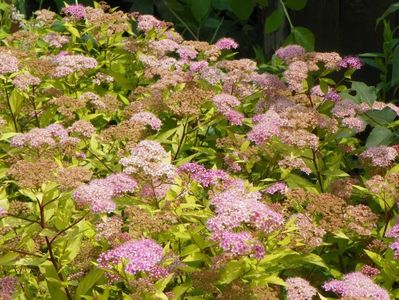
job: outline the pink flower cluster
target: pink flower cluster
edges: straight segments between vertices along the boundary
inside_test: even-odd
[[[96,131],[96,129],[90,122],[83,120],[79,120],[75,122],[69,127],[67,129],[69,133],[73,133],[77,134],[82,137],[86,138],[90,138]]]
[[[137,26],[138,30],[145,32],[147,32],[153,29],[157,30],[162,29],[163,26],[164,28],[164,23],[160,21],[151,15],[139,15],[137,19]]]
[[[272,231],[283,223],[283,217],[279,214],[275,212],[259,201],[261,197],[260,192],[249,192],[245,191],[241,183],[235,186],[231,186],[224,191],[218,193],[211,198],[211,203],[215,208],[216,215],[207,221],[207,228],[212,232],[211,239],[217,242],[223,250],[236,256],[247,255],[252,255],[256,258],[261,258],[265,255],[265,250],[262,244],[256,240],[246,231],[236,232],[236,229],[244,225],[256,228],[267,233]]]
[[[276,56],[281,59],[287,62],[296,57],[298,57],[303,55],[307,52],[306,51],[302,46],[298,45],[287,45],[289,46],[279,48],[275,53]]]
[[[371,147],[365,151],[360,154],[359,156],[364,162],[369,163],[373,166],[378,167],[389,167],[395,160],[398,155],[398,154],[397,150],[393,147],[380,146],[376,147]]]
[[[308,74],[308,67],[306,63],[302,61],[293,61],[295,62],[290,63],[287,70],[284,73],[284,78],[288,85],[289,89],[290,89],[297,92],[301,92],[304,90],[303,83],[307,78]]]
[[[69,5],[63,8],[62,11],[63,14],[70,16],[74,18],[74,20],[78,21],[86,18],[86,7],[80,4],[75,4],[77,5]]]
[[[312,300],[315,295],[317,294],[317,290],[313,286],[312,287],[308,281],[299,277],[290,277],[292,278],[287,278],[285,281],[287,293],[287,298],[290,300]]]
[[[361,60],[358,57],[354,56],[345,56],[339,63],[339,67],[348,69],[349,68],[358,70],[362,68],[363,64]]]
[[[283,125],[284,121],[274,110],[269,110],[264,114],[255,116],[253,119],[253,122],[256,123],[253,127],[251,131],[247,134],[248,139],[258,145],[262,144],[266,142],[271,138],[278,135],[280,131],[280,127]]]
[[[208,220],[207,227],[216,234],[226,231],[231,231],[245,224],[252,226],[267,233],[270,232],[283,223],[283,217],[279,214],[269,208],[260,201],[262,195],[258,192],[248,192],[241,186],[232,186],[227,189],[215,195],[211,199],[211,203],[215,208],[216,216]]]
[[[108,270],[112,270],[117,265],[125,261],[126,262],[125,271],[133,275],[139,272],[158,273],[163,269],[166,276],[167,274],[166,270],[159,266],[159,265],[163,258],[163,248],[153,240],[149,239],[140,239],[142,240],[130,241],[125,243],[120,246],[101,254],[97,260],[99,267]]]
[[[210,187],[208,186],[214,185],[220,180],[224,182],[227,182],[231,180],[229,175],[225,171],[221,170],[207,169],[203,166],[197,163],[187,163],[180,166],[177,171],[180,175],[184,173],[189,175],[191,179],[196,181],[205,187]]]
[[[0,206],[0,217],[1,217],[7,214],[7,211],[4,207]]]
[[[146,125],[150,126],[153,130],[157,130],[157,131],[161,128],[162,124],[161,120],[156,116],[152,113],[148,112],[140,112],[135,114],[131,117],[129,121],[134,124],[145,125]]]
[[[137,182],[125,174],[113,174],[103,179],[96,179],[87,184],[84,184],[78,187],[73,194],[73,198],[79,207],[90,206],[92,212],[97,213],[108,213],[112,212],[117,208],[113,198],[121,195],[125,193],[133,192],[137,187]]]
[[[385,236],[389,238],[394,238],[395,240],[394,242],[389,245],[389,247],[393,250],[395,258],[399,259],[399,224],[397,224],[391,228],[386,234]]]
[[[202,61],[196,61],[190,62],[190,71],[193,73],[201,72],[203,70],[208,67],[208,62],[204,60],[200,60]]]
[[[335,116],[342,119],[342,125],[349,128],[354,130],[356,132],[360,132],[364,131],[367,125],[365,121],[358,116],[358,115],[369,109],[366,105],[360,105],[348,99],[336,102],[331,112]]]
[[[382,288],[373,282],[369,277],[365,275],[360,272],[352,272],[344,276],[342,280],[332,280],[328,282],[323,285],[323,289],[327,291],[331,291],[342,297],[354,298],[359,299],[385,300],[389,300],[390,298],[386,290]]]
[[[244,117],[245,116],[241,113],[231,108],[241,105],[240,104],[240,102],[235,96],[222,93],[224,94],[220,94],[213,97],[213,101],[219,112],[220,112],[229,120],[232,125],[241,125],[243,121]]]
[[[268,194],[272,194],[272,195],[277,193],[281,194],[285,194],[287,192],[288,188],[288,186],[283,182],[277,182],[268,187],[265,191]]]
[[[16,147],[25,147],[38,148],[46,146],[52,147],[62,145],[67,143],[70,144],[76,144],[79,140],[75,138],[68,136],[68,132],[62,125],[58,124],[52,124],[44,128],[35,128],[31,129],[28,133],[20,133],[13,137],[10,142],[11,146]]]
[[[181,59],[182,60],[186,62],[187,62],[196,58],[198,54],[198,52],[194,49],[190,47],[186,47],[182,46],[184,47],[178,47],[180,48],[176,51],[179,55]]]
[[[18,59],[15,57],[9,54],[2,52],[0,52],[0,74],[2,75],[10,73],[16,72],[19,70],[18,65]]]
[[[248,232],[237,232],[222,231],[221,233],[217,233],[212,235],[212,239],[220,245],[224,252],[229,253],[235,256],[253,255],[256,258],[261,259],[265,254],[265,250],[262,244],[254,239]]]
[[[43,37],[43,41],[44,41],[52,47],[58,48],[62,48],[65,44],[68,44],[70,40],[68,36],[62,35],[53,32],[48,34]]]
[[[311,173],[311,169],[305,164],[304,160],[298,157],[285,157],[285,158],[279,161],[278,164],[281,168],[296,169],[297,169],[308,175],[312,174]]]
[[[6,300],[10,300],[13,299],[13,295],[16,290],[17,284],[18,282],[16,277],[7,276],[0,279],[0,299]]]
[[[22,91],[25,91],[30,87],[39,85],[41,83],[41,79],[32,75],[29,73],[22,73],[24,74],[19,74],[12,80],[12,84]]]
[[[220,49],[223,50],[237,49],[239,46],[239,44],[234,40],[230,38],[222,38],[218,40],[215,45]]]
[[[57,64],[57,66],[53,75],[56,78],[64,77],[78,71],[82,71],[91,69],[96,68],[98,64],[95,58],[83,56],[84,55],[77,55],[61,54],[63,55],[58,55],[54,57],[53,61]]]
[[[121,159],[120,162],[124,168],[123,172],[130,175],[138,173],[152,179],[158,179],[165,178],[172,179],[176,174],[174,166],[169,163],[170,156],[158,142],[154,141],[147,140],[143,140],[133,149],[130,156]]]

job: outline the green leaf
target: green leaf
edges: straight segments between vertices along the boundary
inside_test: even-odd
[[[283,10],[280,7],[276,9],[266,18],[265,25],[264,29],[267,34],[271,33],[277,30],[283,24],[284,20],[285,19]]]
[[[315,46],[315,38],[313,33],[308,29],[304,27],[294,27],[288,39],[292,39],[294,43],[296,43],[302,46],[308,51],[313,51]]]
[[[91,270],[80,282],[77,288],[75,295],[76,295],[74,299],[79,300],[81,295],[85,295],[96,283],[103,276],[104,272],[103,270],[95,268],[96,269]]]
[[[375,126],[386,126],[390,125],[392,121],[396,118],[396,114],[392,109],[388,108],[384,108],[383,110],[376,110],[370,111],[364,114],[364,117],[366,117],[366,120],[370,125]]]
[[[194,17],[198,23],[201,23],[209,13],[211,6],[211,0],[199,0],[201,1],[196,0],[192,0],[190,6],[191,11]]]
[[[384,259],[378,254],[371,251],[365,249],[364,251],[366,252],[366,253],[375,264],[381,267],[384,266]]]
[[[377,19],[377,25],[384,19],[389,15],[397,11],[398,9],[399,11],[399,3],[395,3],[391,5],[384,13],[381,17]]]
[[[241,276],[245,271],[244,265],[242,261],[230,261],[226,266],[223,271],[221,275],[220,279],[218,283],[221,284],[228,284]]]
[[[233,12],[239,19],[243,20],[247,20],[250,16],[252,13],[255,6],[256,2],[255,0],[229,0],[229,2]]]
[[[15,89],[14,89],[11,94],[10,97],[10,104],[12,112],[16,115],[18,115],[20,112],[23,106],[24,101],[24,97]]]
[[[0,257],[0,265],[12,265],[17,258],[18,260],[19,255],[16,253],[10,252],[6,254],[5,255]]]
[[[363,82],[352,81],[352,83],[351,90],[356,91],[356,99],[362,102],[368,103],[370,105],[374,103],[377,99],[377,95],[376,90],[374,86],[368,86]]]
[[[73,35],[71,36],[74,36],[78,38],[80,38],[80,34],[78,30],[70,24],[68,23],[66,23],[65,26],[68,31]]]
[[[368,138],[366,143],[366,147],[371,147],[383,145],[389,145],[393,139],[394,135],[392,131],[385,127],[375,127],[371,132]]]
[[[393,87],[399,84],[399,46],[397,46],[394,51],[393,53],[392,64],[392,72],[391,83],[392,87]]]
[[[268,0],[257,0],[257,3],[260,5],[265,7],[268,6],[269,2]]]
[[[306,7],[307,1],[308,0],[286,0],[286,6],[292,10],[300,10]]]

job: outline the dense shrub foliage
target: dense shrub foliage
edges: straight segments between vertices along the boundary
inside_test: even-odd
[[[234,60],[234,52],[238,45],[233,39],[222,38],[213,45],[203,42],[185,40],[168,24],[149,15],[125,14],[101,4],[94,8],[74,5],[64,8],[62,17],[46,10],[37,11],[33,20],[20,21],[21,30],[7,36],[0,49],[1,111],[1,180],[0,297],[4,299],[370,299],[394,299],[399,297],[399,226],[396,222],[399,167],[394,163],[398,155],[396,127],[399,110],[395,105],[377,101],[376,90],[360,82],[350,82],[351,74],[363,64],[355,57],[342,58],[336,53],[307,52],[302,46],[293,45],[278,49],[267,74],[259,72],[255,62],[248,59]]]

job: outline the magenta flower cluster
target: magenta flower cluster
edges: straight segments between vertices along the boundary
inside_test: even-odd
[[[0,279],[0,299],[6,300],[10,300],[13,299],[13,295],[16,290],[17,284],[18,282],[16,277],[7,276]]]
[[[302,46],[298,45],[287,45],[289,46],[279,48],[275,53],[276,56],[281,59],[285,61],[289,61],[289,60],[303,55],[307,52],[306,51]]]
[[[355,69],[361,69],[363,65],[362,61],[357,57],[355,56],[347,56],[343,58],[339,64],[339,67],[341,68],[350,69],[348,68]]]
[[[227,49],[225,50],[236,49],[239,47],[239,44],[234,40],[230,38],[222,38],[218,40],[215,45],[220,49],[222,50]]]
[[[210,219],[207,224],[208,228],[212,231],[217,232],[221,232],[225,230],[232,230],[239,227],[244,224],[253,226],[265,232],[269,232],[271,231],[283,223],[283,217],[269,208],[260,201],[262,195],[258,192],[248,192],[241,186],[233,186],[215,195],[211,199],[211,203],[215,208],[216,216]]]
[[[382,288],[373,282],[369,277],[365,275],[360,272],[354,272],[345,275],[342,280],[332,280],[328,282],[323,285],[323,289],[326,291],[331,291],[342,297],[361,299],[380,300],[389,300],[390,298],[386,290]]]
[[[283,125],[284,121],[274,110],[268,110],[265,114],[254,116],[253,121],[255,124],[252,129],[247,135],[248,139],[258,145],[262,144],[266,142],[271,138],[278,135],[280,131],[280,127]]]
[[[57,65],[55,71],[53,75],[55,78],[59,78],[67,76],[75,72],[79,71],[83,71],[91,69],[96,68],[98,64],[95,58],[89,57],[82,55],[59,54],[53,58],[53,62]]]
[[[112,270],[117,265],[121,263],[127,263],[124,267],[125,271],[133,275],[139,272],[159,272],[159,264],[162,260],[163,256],[163,248],[153,240],[149,239],[140,239],[142,240],[130,241],[125,243],[120,246],[101,254],[97,260],[99,267],[108,270]]]
[[[219,112],[223,114],[230,122],[233,125],[241,125],[243,121],[244,117],[245,116],[241,113],[233,109],[233,107],[236,107],[240,105],[240,102],[235,96],[222,93],[224,94],[220,94],[213,97],[213,101]]]
[[[152,113],[148,112],[140,112],[133,115],[132,116],[129,121],[133,123],[133,124],[146,125],[150,126],[153,130],[157,130],[157,131],[161,128],[162,124],[161,120],[156,116]]]
[[[81,20],[86,18],[86,7],[80,4],[75,4],[77,5],[69,5],[63,8],[62,11],[65,15],[68,15],[72,17],[77,21]]]
[[[123,174],[113,174],[103,179],[96,179],[87,184],[84,184],[78,187],[73,194],[73,198],[79,207],[90,206],[91,211],[95,213],[108,213],[113,212],[116,208],[116,204],[112,199],[125,193],[133,192],[137,187],[137,183],[127,175],[122,173]]]
[[[11,140],[11,146],[16,147],[25,147],[38,148],[48,146],[53,147],[57,146],[61,146],[64,144],[75,144],[80,140],[73,137],[68,137],[68,132],[62,125],[58,124],[52,124],[44,128],[35,128],[31,129],[28,133],[20,133],[14,136]]]
[[[226,183],[230,180],[230,176],[223,170],[207,169],[204,166],[197,163],[186,163],[179,167],[177,170],[180,175],[184,173],[189,175],[191,179],[195,180],[203,186],[208,187],[215,184],[219,181],[226,182]]]

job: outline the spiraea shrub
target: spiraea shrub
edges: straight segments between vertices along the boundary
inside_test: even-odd
[[[214,44],[185,40],[168,24],[149,15],[127,14],[100,3],[93,7],[71,5],[64,8],[61,16],[46,10],[37,11],[32,19],[19,21],[19,30],[5,37],[0,48],[1,116],[0,159],[0,299],[286,299],[354,299],[383,300],[399,298],[399,226],[396,222],[399,181],[397,134],[399,107],[378,101],[375,88],[351,80],[351,75],[363,65],[357,57],[342,57],[337,53],[308,52],[299,45],[288,45],[277,50],[266,72],[250,59],[234,59],[240,45],[230,38],[222,38]]]

